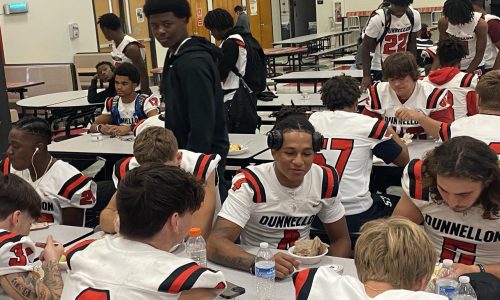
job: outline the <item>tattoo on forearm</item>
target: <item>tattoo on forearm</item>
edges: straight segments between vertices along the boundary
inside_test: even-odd
[[[51,295],[51,299],[59,299],[62,293],[63,286],[63,282],[57,261],[52,260],[50,261],[45,261],[42,266],[44,270],[45,274],[44,279],[43,277],[43,282],[45,286],[49,291]]]
[[[221,244],[217,248],[214,252],[211,259],[215,262],[222,265],[246,271],[248,271],[254,260],[254,257],[244,257],[240,255],[239,251],[232,251],[232,249],[222,249],[226,246]],[[230,243],[235,243],[231,239],[234,234],[234,228],[228,227],[216,226],[213,230],[213,234],[220,240],[225,240]],[[232,255],[226,255],[231,253],[235,253]],[[237,247],[239,246],[233,245]]]

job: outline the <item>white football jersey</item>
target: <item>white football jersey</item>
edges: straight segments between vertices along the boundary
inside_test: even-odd
[[[182,158],[180,164],[180,168],[193,175],[198,179],[207,180],[209,176],[213,171],[217,175],[216,169],[221,158],[218,154],[205,154],[192,152],[188,150],[179,149],[182,154]],[[121,159],[115,163],[114,169],[112,177],[116,188],[118,187],[118,183],[123,179],[128,171],[139,166],[139,164],[135,157],[126,157]],[[215,216],[221,210],[221,201],[218,187],[215,190],[216,194],[216,199]],[[218,182],[216,177],[215,185],[218,186]]]
[[[240,34],[234,34],[229,36],[229,37],[220,44],[221,49],[224,43],[228,39],[235,39],[238,46],[239,51],[238,58],[235,65],[239,73],[244,77],[247,63],[247,51],[245,47],[245,43]],[[225,81],[222,81],[222,90],[235,90],[239,88],[239,83],[240,79],[236,74],[230,71],[228,76]],[[232,100],[236,91],[234,91],[224,95],[224,102],[229,101],[227,100]]]
[[[487,39],[487,43],[484,55],[485,69],[492,69],[494,65],[498,53],[498,49],[497,46],[493,43],[489,34],[488,32]],[[500,20],[500,17],[491,14],[487,14],[483,17],[485,17],[485,21],[488,22],[492,20]]]
[[[314,161],[322,165],[327,164],[335,167],[340,179],[340,190],[342,197],[342,203],[345,209],[347,215],[357,214],[365,211],[370,208],[373,202],[369,189],[370,176],[372,167],[373,159],[372,149],[381,142],[389,140],[391,137],[387,131],[388,123],[384,121],[361,114],[336,110],[338,111],[327,111],[317,112],[311,115],[309,120],[316,130],[324,136],[322,151],[316,155],[324,159],[321,163],[317,160]]]
[[[126,56],[125,57],[124,51],[127,46],[132,43],[134,43],[138,45],[140,49],[142,59],[144,60],[146,59],[145,54],[145,46],[143,45],[138,41],[134,38],[128,35],[125,35],[124,38],[121,43],[117,46],[116,45],[114,41],[111,41],[112,47],[111,55],[114,62],[115,67],[117,67],[121,64],[125,62],[127,62],[133,64],[132,60]]]
[[[492,215],[487,218],[483,217],[484,209],[480,206],[474,206],[463,212],[456,212],[451,209],[442,201],[435,200],[436,194],[430,192],[423,184],[422,160],[411,160],[404,170],[402,180],[402,186],[403,190],[421,212],[424,218],[424,228],[436,250],[439,260],[450,259],[456,262],[471,265],[476,263],[491,264],[500,262],[500,215]]]
[[[433,61],[437,54],[437,46],[432,46],[428,48],[422,50],[421,55],[421,57],[425,59],[429,59],[431,63]]]
[[[91,299],[95,300],[104,299],[135,299],[139,300],[160,299],[177,299],[183,291],[199,288],[214,289],[220,294],[226,286],[224,276],[222,272],[200,267],[191,259],[179,257],[171,253],[159,250],[147,244],[130,240],[117,236],[108,235],[102,239],[94,241],[88,240],[79,243],[66,252],[67,262],[69,269],[68,276],[64,284],[64,288],[61,299]]]
[[[117,110],[113,105],[113,97],[107,98],[101,114],[106,115],[112,115],[114,125],[130,125],[135,124],[142,119],[147,118],[146,115],[151,111],[155,110],[159,110],[159,105],[160,103],[158,97],[154,95],[149,96],[147,95],[140,95],[138,94],[136,98],[133,102],[129,103],[123,103],[121,98],[119,96]],[[137,104],[136,102],[141,100],[139,99],[142,97],[146,98],[141,105]],[[140,116],[143,114],[144,118]]]
[[[165,114],[164,112],[160,113],[160,114],[140,120],[137,122],[132,130],[134,135],[137,136],[144,130],[147,128],[152,127],[165,127]]]
[[[489,145],[499,156],[500,154],[500,116],[498,115],[478,114],[476,115],[458,120],[450,124],[442,123],[440,133],[440,137],[442,141],[446,141],[451,138],[458,136],[469,136],[482,141]]]
[[[318,268],[304,269],[293,274],[293,281],[295,288],[296,300],[305,300],[309,299],[314,300],[318,299],[345,300],[347,299],[352,300],[445,300],[449,298],[444,296],[420,291],[412,291],[399,289],[394,289],[388,290],[372,298],[367,295],[363,283],[356,278],[348,275],[339,275],[332,266],[322,266]]]
[[[12,233],[3,229],[0,229],[0,276],[15,273],[31,271],[33,270],[33,261],[35,257],[35,245],[29,237],[16,234],[17,233]]]
[[[449,106],[447,99],[447,90],[444,88],[437,88],[429,83],[418,80],[411,96],[404,104],[400,102],[395,92],[390,86],[388,82],[380,82],[370,86],[367,100],[366,101],[365,108],[380,115],[397,130],[398,135],[402,131],[419,132],[423,131],[420,125],[417,121],[401,121],[395,118],[396,111],[401,108],[406,108],[422,112],[428,116],[433,112],[447,109]]]
[[[473,19],[468,23],[460,25],[453,25],[449,22],[447,28],[446,33],[459,39],[464,43],[467,53],[466,57],[461,60],[461,70],[466,70],[474,58],[476,53],[476,47],[477,37],[475,31],[475,29],[479,21],[482,17],[482,14],[478,12],[474,12]],[[478,67],[484,66],[484,56],[482,61]]]
[[[242,228],[241,235],[241,243],[257,247],[263,241],[268,242],[271,248],[286,249],[294,245],[297,239],[308,239],[311,225],[317,213],[322,223],[334,223],[343,217],[345,212],[340,200],[338,175],[334,168],[329,166],[320,167],[314,163],[310,170],[305,176],[301,185],[296,188],[287,188],[282,186],[278,180],[274,168],[274,162],[254,166],[250,166],[243,170],[233,178],[233,183],[228,196],[224,203],[219,216],[236,224]]]
[[[434,83],[430,78],[433,76],[427,76],[422,80],[431,84],[436,87],[446,88],[449,92],[447,98],[448,102],[451,106],[454,113],[454,119],[457,120],[464,117],[473,115],[477,113],[477,94],[475,91],[478,81],[478,74],[459,72],[450,80],[443,84]],[[434,72],[438,72],[441,70],[436,70]]]
[[[41,206],[41,215],[38,221],[59,224],[63,224],[62,213],[62,209],[72,207],[84,209],[91,208],[95,205],[96,201],[97,184],[90,178],[85,176],[73,166],[61,160],[57,160],[48,170],[45,174],[35,181],[32,180],[28,169],[21,171],[15,170],[10,164],[9,158],[5,158],[0,164],[4,174],[10,173],[18,175],[32,185],[42,199]],[[84,219],[82,226],[86,223]]]
[[[377,44],[371,64],[371,70],[382,70],[382,62],[390,55],[394,53],[408,51],[407,47],[411,31],[414,36],[421,28],[421,20],[419,12],[410,7],[414,16],[414,25],[412,30],[411,22],[406,13],[401,17],[399,18],[391,14],[391,22],[390,27],[383,41]],[[385,21],[384,9],[377,9],[370,19],[365,29],[364,34],[377,40],[381,37],[384,31]]]

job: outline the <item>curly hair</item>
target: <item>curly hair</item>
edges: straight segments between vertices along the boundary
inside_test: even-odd
[[[207,29],[212,30],[224,30],[231,29],[234,25],[234,21],[232,17],[228,11],[220,8],[218,8],[208,12],[207,13],[204,19],[204,25]]]
[[[470,0],[446,0],[443,7],[443,15],[447,18],[449,23],[453,25],[462,25],[470,22],[473,18],[473,13],[474,11],[473,6]]]
[[[500,169],[497,156],[485,143],[468,136],[459,136],[451,139],[428,153],[424,159],[422,168],[424,177],[423,185],[432,193],[436,195],[435,199],[439,204],[443,199],[437,188],[437,175],[466,179],[484,183],[484,188],[476,202],[475,205],[481,205],[484,210],[483,217],[487,217],[498,214],[500,206]]]
[[[343,75],[331,78],[324,84],[320,91],[321,95],[321,99],[323,103],[329,110],[333,110],[342,109],[348,107],[352,107],[358,100],[361,94],[359,87],[359,81],[350,76]]]
[[[439,41],[438,44],[437,53],[441,67],[448,67],[455,66],[460,64],[461,59],[465,57],[467,53],[463,42],[455,37],[451,36],[449,38]]]

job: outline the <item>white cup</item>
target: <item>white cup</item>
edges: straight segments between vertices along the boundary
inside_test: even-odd
[[[93,142],[102,141],[103,139],[103,137],[101,133],[91,133],[91,139]]]

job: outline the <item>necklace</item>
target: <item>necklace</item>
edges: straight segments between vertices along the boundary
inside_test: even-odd
[[[52,163],[53,159],[52,155],[48,164],[44,172],[40,177],[41,178],[36,177],[35,180],[35,181],[39,180],[36,185],[35,187],[35,191],[37,189],[43,178],[47,172]]]
[[[369,284],[364,284],[364,286],[374,291],[375,291],[383,292],[388,290],[391,288],[386,288],[380,289],[374,288],[368,285]]]

